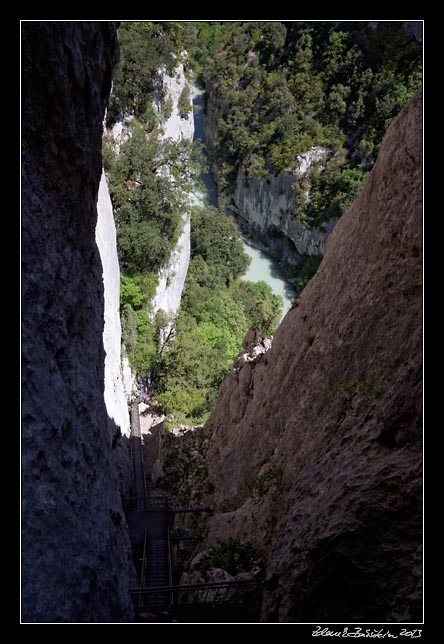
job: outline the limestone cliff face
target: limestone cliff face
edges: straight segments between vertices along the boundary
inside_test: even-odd
[[[164,69],[160,70],[160,93],[163,97],[163,101],[155,101],[155,107],[161,112],[162,106],[166,101],[171,101],[171,113],[163,125],[163,137],[178,140],[182,138],[192,140],[194,133],[194,123],[192,111],[186,119],[181,117],[178,106],[179,98],[187,83],[185,75],[184,68],[182,63],[178,63],[172,76]],[[186,51],[182,55],[186,57]]]
[[[181,299],[190,259],[190,213],[186,212],[183,218],[183,228],[176,245],[167,264],[159,272],[159,284],[152,302],[153,309],[156,311],[160,309],[164,310],[168,315],[174,317],[177,313],[180,306]]]
[[[337,220],[331,220],[322,225],[321,229],[311,229],[300,220],[297,215],[297,205],[295,201],[292,185],[299,180],[314,160],[323,157],[323,148],[313,148],[305,155],[311,160],[307,168],[303,155],[298,159],[299,165],[298,171],[281,173],[276,176],[269,175],[261,179],[246,179],[241,170],[238,174],[234,194],[230,196],[222,193],[219,198],[220,203],[229,211],[233,212],[240,221],[266,238],[273,231],[283,234],[292,241],[299,254],[319,255],[324,253],[327,238]]]
[[[280,173],[276,176],[270,174],[260,179],[247,179],[241,169],[237,174],[234,190],[222,190],[219,185],[218,196],[219,203],[228,212],[234,215],[246,229],[260,234],[263,239],[268,239],[270,246],[274,245],[273,238],[276,234],[283,235],[293,243],[298,255],[294,258],[290,252],[287,258],[290,263],[298,260],[299,255],[323,255],[327,239],[337,221],[333,219],[324,223],[317,229],[308,228],[298,217],[298,204],[296,200],[293,185],[298,183],[312,165],[325,159],[329,152],[327,148],[316,146],[296,158],[294,170]],[[217,143],[217,121],[225,108],[210,89],[207,98],[207,107],[204,125],[205,141],[209,156],[213,176],[218,184],[218,168],[215,162]]]
[[[422,134],[421,97],[418,93],[406,106],[386,134],[377,161],[360,196],[338,222],[327,243],[322,266],[300,297],[298,306],[289,311],[275,334],[272,348],[257,359],[233,370],[221,386],[217,406],[206,426],[210,480],[215,488],[207,547],[218,538],[236,537],[255,541],[266,560],[267,579],[261,618],[265,621],[421,621],[421,551],[422,503],[421,499],[422,253]]]
[[[102,167],[101,152],[102,122],[111,84],[112,69],[118,54],[115,22],[30,22],[22,24],[23,60],[22,164],[23,169],[22,192],[22,346],[23,352],[22,429],[22,620],[26,622],[117,622],[131,619],[132,611],[128,590],[131,585],[130,546],[119,491],[125,472],[125,452],[113,438],[117,429],[107,412],[104,397],[104,291],[101,260],[95,240],[98,193]]]
[[[183,213],[182,219],[183,225],[181,234],[168,262],[159,272],[159,283],[154,297],[152,301],[152,306],[154,311],[161,309],[171,317],[175,316],[179,310],[181,299],[190,259],[190,209]],[[183,138],[193,140],[194,132],[194,122],[192,112],[187,119],[181,117],[178,107],[178,103],[181,93],[187,82],[184,73],[183,65],[181,62],[176,68],[174,77],[164,72],[161,76],[161,82],[165,101],[170,99],[172,104],[171,114],[164,124],[161,139],[171,138],[177,141]]]
[[[125,435],[129,436],[130,428],[127,401],[128,392],[125,393],[121,355],[121,327],[119,305],[120,307],[120,272],[117,253],[116,232],[111,200],[104,171],[102,173],[99,190],[97,209],[96,241],[99,249],[103,271],[104,295],[104,322],[103,341],[105,353],[105,401],[108,414]]]

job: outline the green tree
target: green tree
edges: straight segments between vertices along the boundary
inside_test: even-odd
[[[239,281],[233,290],[233,296],[239,305],[243,306],[248,322],[248,327],[258,330],[265,337],[273,334],[281,318],[283,306],[283,300],[281,296],[273,293],[271,288],[265,281],[260,281],[255,283],[251,282]]]
[[[188,423],[203,422],[213,409],[219,385],[231,367],[234,358],[239,352],[244,335],[249,328],[257,328],[265,334],[272,333],[280,318],[282,299],[272,293],[270,287],[264,283],[253,284],[239,280],[250,260],[243,250],[235,223],[220,210],[210,207],[192,209],[191,259],[179,313],[171,340],[162,352],[156,365],[154,378],[158,399],[166,411],[175,421]]]
[[[355,196],[359,174],[368,172],[375,160],[383,134],[390,123],[421,83],[421,44],[406,32],[401,22],[381,22],[373,29],[363,22],[338,23],[298,21],[289,23],[227,23],[216,47],[200,59],[200,72],[211,92],[216,138],[211,160],[218,170],[218,183],[221,190],[233,191],[240,168],[249,180],[294,169],[296,157],[316,145],[326,146],[335,153],[345,147],[346,155],[334,182],[332,168],[328,169],[329,176],[321,182],[313,175],[315,183],[309,193],[327,190],[317,199],[323,203],[301,214],[307,220],[322,222],[322,217],[339,216]],[[202,33],[212,31],[208,23]]]
[[[298,274],[297,280],[297,284],[298,288],[302,291],[316,272],[320,265],[322,261],[323,257],[322,255],[316,255],[312,256],[306,255],[303,260],[301,267]]]
[[[148,97],[153,94],[158,71],[164,64],[171,73],[177,63],[174,48],[165,23],[141,22],[123,22],[119,28],[120,61],[114,69],[113,86],[107,117],[109,127],[119,115],[125,112],[134,113],[138,115],[146,110]]]
[[[187,118],[192,111],[191,94],[189,85],[185,84],[183,88],[179,97],[178,104],[178,110],[181,118]]]
[[[191,188],[195,174],[192,148],[192,144],[186,140],[176,142],[172,140],[160,141],[156,134],[149,136],[141,123],[133,119],[130,130],[131,136],[121,147],[119,156],[114,159],[109,185],[116,222],[118,251],[121,267],[126,274],[154,272],[168,260],[181,231],[182,221],[182,213],[188,208],[187,195]]]
[[[231,218],[226,216],[221,208],[208,207],[204,209],[194,208],[192,214],[192,227],[193,233],[191,241],[191,253],[192,257],[200,256],[208,264],[215,268],[227,285],[234,279],[245,273],[251,260],[243,251],[242,243],[239,238],[237,226]]]

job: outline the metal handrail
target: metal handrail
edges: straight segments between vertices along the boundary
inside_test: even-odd
[[[146,553],[147,533],[147,529],[145,529],[144,540],[143,550],[142,563],[142,569],[140,577],[140,588],[143,588],[145,581],[146,558]],[[140,597],[139,599],[139,606],[140,604]]]
[[[136,590],[130,590],[130,593],[137,602],[139,607],[143,606],[145,600],[149,604],[150,597],[154,597],[157,606],[161,605],[168,606],[190,604],[188,603],[199,604],[221,604],[226,603],[241,602],[243,598],[239,591],[251,589],[257,591],[263,587],[264,583],[264,579],[256,580],[238,580],[222,582],[212,582],[196,584],[184,584],[164,586],[155,586],[147,588],[140,588]],[[197,592],[197,596],[191,598],[191,602],[186,601],[192,591]],[[170,597],[170,601],[159,602],[158,597],[166,597]],[[216,591],[215,595],[210,595],[211,590]],[[225,589],[225,593],[218,594]],[[229,594],[230,589],[235,592]]]
[[[148,511],[169,511],[168,498],[159,496],[158,497],[154,496],[155,497],[149,497],[145,499],[143,510]],[[133,496],[129,497],[126,497],[124,501],[124,506],[126,511],[130,511],[137,508],[137,497]]]
[[[167,530],[167,542],[168,564],[168,579],[170,587],[173,587],[172,574],[172,559],[171,555],[170,534],[170,529],[168,525]],[[173,605],[174,602],[174,593],[172,589],[170,592],[170,600]]]
[[[160,591],[168,592],[171,588],[175,590],[192,590],[197,589],[223,587],[228,586],[233,587],[237,586],[241,587],[254,586],[263,586],[266,581],[262,578],[258,579],[248,580],[235,580],[216,582],[205,582],[194,584],[184,584],[156,586],[134,589],[130,589],[130,593],[134,594],[139,593],[147,594],[153,592],[162,592]]]

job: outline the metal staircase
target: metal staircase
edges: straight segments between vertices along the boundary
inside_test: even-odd
[[[143,622],[142,614],[146,614],[163,622],[162,615],[174,616],[178,621],[227,622],[233,621],[242,622],[256,621],[252,617],[258,615],[263,585],[263,580],[253,580],[182,585],[174,585],[172,579],[172,567],[170,541],[170,528],[175,514],[191,512],[211,512],[211,508],[170,508],[166,497],[150,496],[147,492],[145,472],[142,451],[140,425],[137,402],[131,404],[131,451],[134,473],[134,496],[127,499],[126,512],[132,547],[133,560],[137,575],[139,587],[131,591],[137,620]]]

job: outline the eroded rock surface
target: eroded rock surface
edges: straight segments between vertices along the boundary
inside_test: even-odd
[[[383,621],[413,621],[421,619],[421,567],[422,489],[421,485],[422,315],[422,128],[421,94],[416,94],[386,133],[377,161],[360,196],[338,222],[328,240],[323,263],[293,309],[289,311],[274,336],[272,348],[260,359],[233,370],[221,386],[217,406],[207,425],[209,481],[215,491],[208,501],[215,507],[204,548],[229,537],[254,540],[267,559],[267,580],[262,612],[263,621]]]
[[[102,166],[101,152],[102,122],[111,84],[111,74],[118,55],[115,22],[26,22],[22,24],[22,108],[23,173],[22,188],[22,321],[23,377],[22,400],[22,620],[26,622],[116,622],[129,620],[133,614],[128,590],[131,584],[130,546],[119,491],[126,478],[128,458],[116,437],[116,427],[107,414],[104,398],[104,361],[103,337],[104,311],[102,267],[95,237],[97,199]]]

